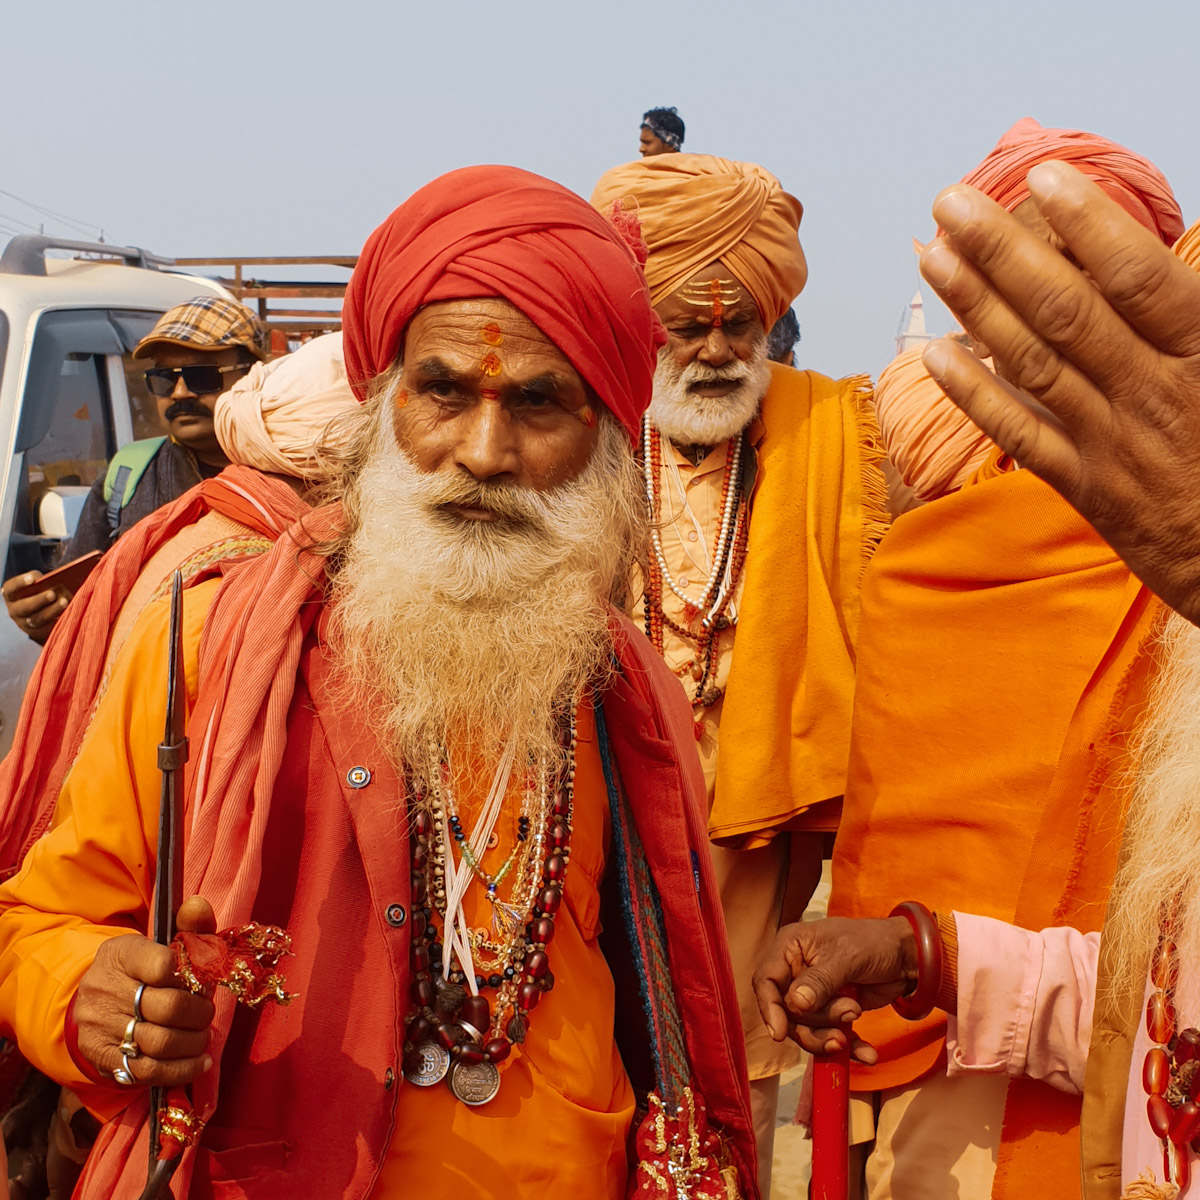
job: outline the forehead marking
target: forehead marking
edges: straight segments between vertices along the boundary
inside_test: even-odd
[[[494,350],[490,350],[483,355],[480,364],[480,368],[484,375],[490,378],[500,375],[503,370],[503,364],[501,360]]]
[[[679,295],[687,303],[693,306],[711,309],[713,327],[721,327],[725,306],[737,302],[740,295],[740,285],[734,280],[716,278],[703,283],[685,284],[680,290]]]
[[[481,340],[487,345],[494,347],[500,346],[503,342],[503,335],[498,325],[494,322],[490,322],[484,325],[480,333]]]

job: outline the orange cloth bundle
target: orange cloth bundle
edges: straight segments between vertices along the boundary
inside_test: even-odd
[[[1011,212],[1030,195],[1025,179],[1029,170],[1040,163],[1053,160],[1068,162],[1095,182],[1107,195],[1170,246],[1184,230],[1181,210],[1166,177],[1147,159],[1100,135],[1081,131],[1042,127],[1036,120],[1026,117],[1017,122],[1005,133],[987,157],[961,181],[979,189]]]
[[[883,370],[876,385],[875,398],[878,421],[887,454],[905,482],[922,501],[930,501],[959,489],[972,477],[995,447],[993,443],[948,397],[923,366],[921,346],[903,352]]]
[[[784,191],[779,181],[761,166],[707,155],[673,154],[640,159],[611,169],[598,181],[590,202],[610,219],[614,203],[636,213],[650,254],[644,268],[653,304],[658,304],[700,269],[720,260],[753,296],[767,330],[786,310],[805,285],[808,268],[797,236],[803,210],[799,201]]]

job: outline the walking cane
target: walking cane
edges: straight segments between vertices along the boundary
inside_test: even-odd
[[[169,945],[175,934],[175,917],[182,901],[183,814],[182,771],[188,756],[188,743],[185,734],[186,700],[183,654],[182,611],[182,575],[177,569],[172,580],[168,658],[167,705],[164,739],[158,746],[158,766],[162,775],[154,902],[152,914],[152,938],[158,944]],[[154,1200],[168,1193],[170,1181],[180,1158],[160,1159],[160,1111],[166,1102],[167,1088],[154,1087],[151,1092],[151,1113],[148,1178],[141,1200]]]
[[[849,1152],[848,1110],[849,1104],[849,1045],[836,1052],[814,1056],[813,1065],[812,1128],[812,1200],[848,1200]]]

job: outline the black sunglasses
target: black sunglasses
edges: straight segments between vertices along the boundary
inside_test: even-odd
[[[144,376],[148,390],[155,396],[167,397],[173,394],[180,376],[189,391],[197,395],[221,392],[225,386],[222,376],[227,373],[237,371],[245,372],[249,370],[247,363],[221,366],[201,364],[174,368],[156,368],[145,370]]]

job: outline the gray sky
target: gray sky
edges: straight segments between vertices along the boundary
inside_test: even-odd
[[[801,364],[835,375],[880,368],[889,360],[898,319],[918,283],[910,238],[931,235],[930,203],[937,190],[969,170],[1017,118],[1098,131],[1147,155],[1168,175],[1189,221],[1200,214],[1200,174],[1196,130],[1200,82],[1194,56],[1200,13],[1196,0],[980,3],[884,0],[814,4],[803,0],[693,0],[689,3],[556,0],[246,0],[241,5],[92,0],[1,1],[0,189],[104,229],[107,237],[172,255],[349,253],[357,251],[372,228],[412,190],[450,167],[506,161],[551,176],[586,195],[606,167],[635,156],[640,113],[651,105],[674,104],[687,121],[686,149],[761,162],[802,199],[810,280],[797,305],[803,333]],[[42,218],[0,194],[0,226]],[[51,220],[47,231],[80,233]]]

